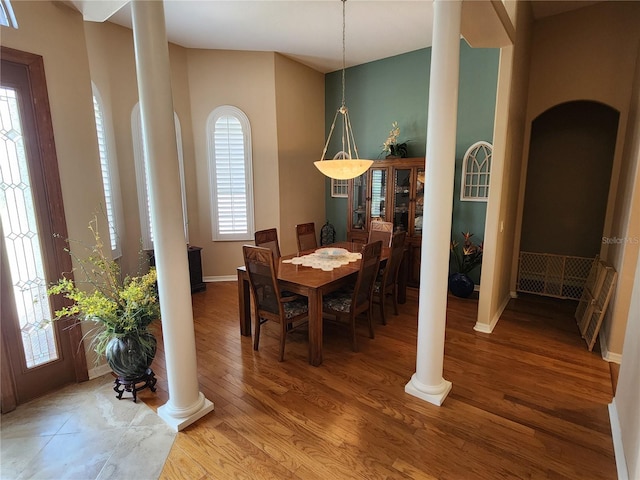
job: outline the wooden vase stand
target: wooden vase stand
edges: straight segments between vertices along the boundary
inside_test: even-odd
[[[116,398],[121,399],[125,391],[132,393],[134,403],[137,403],[137,392],[149,388],[152,392],[156,391],[155,385],[157,381],[154,373],[151,368],[147,368],[146,372],[139,377],[130,379],[119,376],[117,376],[114,382],[114,391],[118,394]]]

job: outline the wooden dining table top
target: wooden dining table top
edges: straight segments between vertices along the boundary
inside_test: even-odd
[[[330,247],[333,248],[343,248],[351,252],[361,253],[363,243],[345,242],[337,242],[329,245],[291,255],[282,256],[278,264],[278,272],[277,277],[279,281],[299,285],[310,288],[319,288],[335,281],[339,281],[345,277],[358,272],[360,267],[360,262],[359,260],[337,267],[330,271],[326,271],[319,269],[291,263],[285,263],[281,260],[286,260],[312,253],[320,248]],[[381,255],[381,261],[386,261],[389,257],[391,249],[388,247],[383,247]]]

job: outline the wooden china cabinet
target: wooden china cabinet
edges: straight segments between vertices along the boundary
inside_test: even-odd
[[[370,223],[375,219],[393,222],[395,231],[406,231],[408,286],[419,286],[420,259],[423,213],[425,166],[425,157],[417,158],[400,158],[375,161],[368,171],[359,177],[349,180],[348,197],[347,238],[350,241],[366,243],[368,237]]]

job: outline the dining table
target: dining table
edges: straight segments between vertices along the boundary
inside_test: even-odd
[[[296,258],[312,253],[319,249],[313,249],[293,255],[288,255],[280,257],[277,264],[277,277],[280,287],[285,290],[307,297],[309,310],[308,337],[308,360],[311,365],[318,366],[323,363],[323,317],[322,312],[323,296],[355,280],[360,268],[360,259],[356,260],[347,264],[336,267],[329,271],[293,263]],[[240,333],[244,336],[251,336],[251,300],[249,279],[245,266],[239,266],[237,272],[239,307]],[[362,250],[363,244],[350,242],[337,242],[321,248],[341,248],[351,252],[358,252]],[[392,250],[388,247],[383,247],[381,255],[381,262],[386,262]]]

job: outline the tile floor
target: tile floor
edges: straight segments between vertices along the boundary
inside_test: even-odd
[[[66,387],[62,390],[19,406],[16,410],[0,417],[0,480],[34,479],[41,480],[96,480],[130,478],[138,480],[158,479],[175,438],[175,432],[147,406],[140,400],[134,404],[130,393],[125,392],[121,401],[117,399],[113,390],[113,376],[106,375],[90,381]]]

